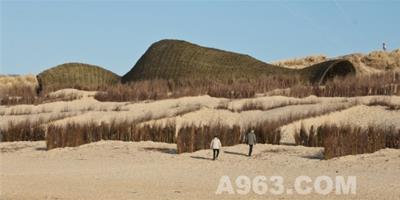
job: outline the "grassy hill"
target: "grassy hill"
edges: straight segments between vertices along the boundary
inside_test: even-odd
[[[353,67],[351,63],[334,61],[329,61],[322,63],[300,70],[287,68],[265,63],[247,55],[211,48],[204,47],[184,41],[178,40],[162,40],[151,45],[147,51],[142,56],[131,70],[121,78],[123,83],[140,80],[159,79],[180,79],[221,80],[250,79],[268,76],[272,75],[276,76],[283,75],[299,75],[306,80],[317,82],[323,82],[325,78],[332,77],[336,75],[345,75],[349,72],[354,72]],[[332,63],[335,67],[331,67]]]
[[[120,77],[112,72],[102,68],[98,66],[88,64],[80,63],[65,63],[46,70],[41,73],[37,75],[39,86],[39,91],[48,91],[66,88],[92,89],[96,89],[110,85],[119,83]]]

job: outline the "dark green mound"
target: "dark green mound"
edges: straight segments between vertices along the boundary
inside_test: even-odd
[[[42,72],[37,77],[39,84],[39,91],[52,91],[60,89],[68,88],[72,88],[94,90],[110,85],[119,83],[120,77],[112,72],[102,68],[98,66],[88,64],[78,63],[66,63],[49,69]]]
[[[308,78],[312,83],[321,84],[325,83],[326,81],[331,79],[335,77],[341,76],[341,77],[349,75],[354,75],[356,74],[356,70],[352,63],[350,61],[342,59],[334,59],[336,60],[331,60],[316,64],[306,68],[305,68],[299,71],[303,76]]]
[[[271,65],[260,61],[247,55],[240,54],[216,49],[199,46],[188,42],[176,40],[162,40],[153,44],[138,61],[131,71],[130,71],[121,78],[123,83],[131,81],[147,79],[193,79],[216,79],[223,80],[241,78],[252,78],[264,75],[277,74],[287,74],[292,70]]]
[[[340,75],[344,75],[355,72],[353,65],[350,62],[341,60],[333,60],[322,63],[300,70],[286,68],[273,65],[260,61],[250,56],[232,52],[225,51],[217,49],[204,47],[184,41],[176,40],[162,40],[151,45],[147,51],[142,56],[131,70],[121,78],[123,83],[140,80],[163,79],[175,79],[220,80],[250,79],[268,76],[290,75],[299,75],[308,81],[315,83],[323,83],[328,79]]]

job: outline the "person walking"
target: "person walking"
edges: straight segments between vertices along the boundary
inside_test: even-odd
[[[215,160],[218,158],[220,147],[221,149],[222,145],[218,137],[216,136],[218,135],[215,135],[211,142],[210,147],[213,151],[213,160]]]
[[[253,147],[253,145],[256,145],[256,136],[254,132],[254,130],[251,130],[246,136],[246,142],[249,146],[249,151],[248,156],[250,157],[252,153]]]

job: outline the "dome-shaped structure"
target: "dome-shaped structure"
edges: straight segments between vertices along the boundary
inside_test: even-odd
[[[85,89],[90,90],[95,90],[101,87],[118,83],[120,81],[120,77],[112,72],[102,68],[98,66],[81,63],[65,63],[49,69],[44,71],[37,75],[39,86],[39,92],[44,91],[52,91],[60,89],[69,88]]]
[[[245,79],[260,78],[271,75],[275,76],[280,75],[298,75],[308,81],[319,84],[323,83],[330,78],[339,75],[355,74],[354,66],[349,62],[345,60],[333,60],[324,62],[302,69],[292,69],[278,66],[266,63],[247,55],[201,46],[184,41],[178,40],[162,40],[151,45],[147,51],[142,56],[131,70],[121,78],[123,83],[140,80],[159,79],[185,79],[216,80],[218,81],[244,78]]]
[[[162,40],[151,45],[129,72],[122,77],[122,83],[133,81],[147,79],[195,79],[206,80],[208,79],[223,80],[239,78],[253,78],[265,75],[276,74],[282,74],[291,73],[291,69],[280,67],[265,63],[250,56],[242,54],[212,48],[204,47],[184,41],[178,40]]]
[[[338,59],[334,60],[331,60],[316,64],[306,68],[302,69],[301,72],[305,76],[313,83],[318,84],[324,84],[326,81],[331,79],[335,77],[341,76],[354,75],[356,74],[356,70],[352,63],[350,61],[342,59]]]

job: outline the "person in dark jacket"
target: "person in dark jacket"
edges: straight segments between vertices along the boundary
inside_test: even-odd
[[[256,136],[254,132],[254,130],[251,130],[246,136],[246,140],[245,140],[246,142],[249,146],[249,151],[248,156],[250,157],[252,153],[253,147],[254,144],[255,146],[256,142]]]

